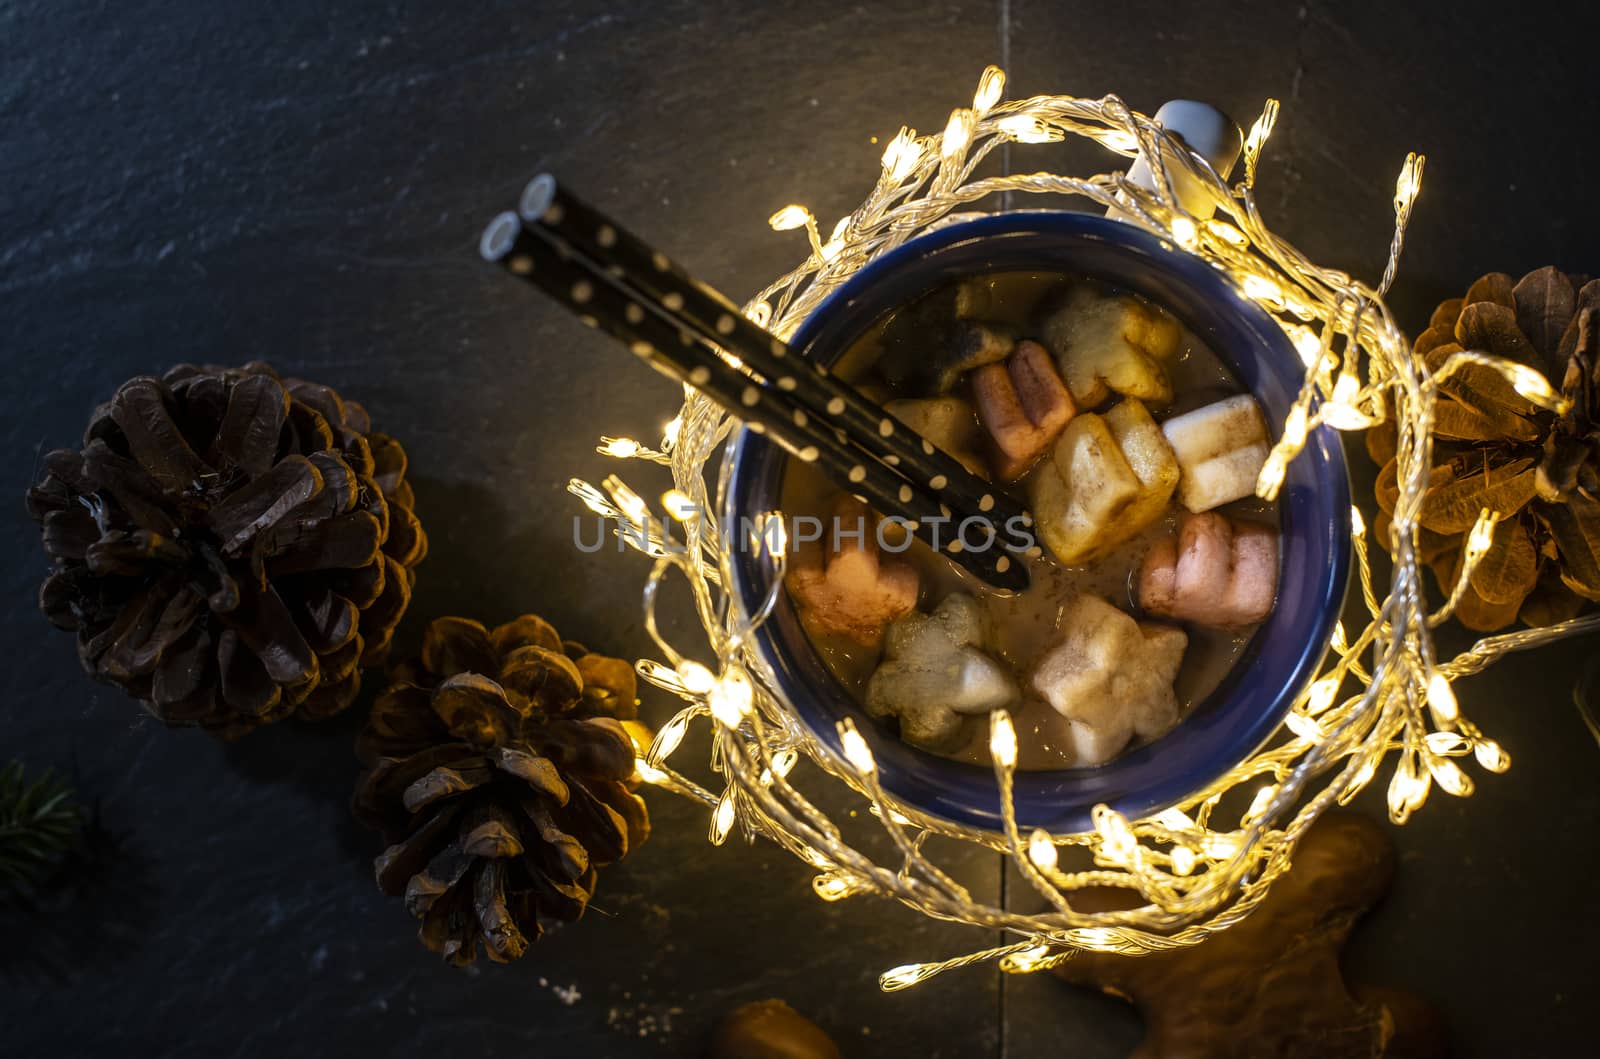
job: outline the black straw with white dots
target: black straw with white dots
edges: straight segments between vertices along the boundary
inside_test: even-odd
[[[922,483],[952,506],[982,512],[999,523],[1025,514],[1022,507],[840,379],[796,357],[785,343],[752,321],[725,295],[691,276],[668,257],[592,207],[545,172],[527,183],[517,208],[525,224],[546,227],[636,291],[670,311],[679,323],[736,356],[747,368],[785,390],[807,414],[842,429],[874,458],[895,468],[912,483]]]
[[[747,374],[706,338],[688,328],[676,312],[626,283],[626,273],[596,263],[547,226],[526,223],[514,212],[495,216],[480,238],[481,256],[542,290],[586,323],[612,336],[656,370],[701,391],[797,458],[813,464],[833,482],[887,516],[902,520],[917,537],[987,584],[1005,591],[1024,591],[1030,582],[1026,568],[1005,546],[1008,539],[992,505],[961,508],[942,500],[937,490],[916,485],[856,445],[852,437],[811,415],[769,378]],[[968,532],[964,542],[959,528],[972,518],[981,532]],[[900,427],[904,437],[921,441],[909,428]],[[797,369],[814,370],[805,361],[794,361]]]

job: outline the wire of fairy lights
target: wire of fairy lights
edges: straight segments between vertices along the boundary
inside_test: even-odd
[[[954,110],[939,136],[904,128],[886,145],[879,178],[865,202],[834,225],[825,239],[811,211],[791,204],[769,219],[774,230],[805,230],[810,256],[743,306],[748,318],[787,338],[827,294],[865,265],[964,205],[999,192],[1071,194],[1109,208],[1213,265],[1280,324],[1305,362],[1305,382],[1259,478],[1257,493],[1270,500],[1314,427],[1361,431],[1392,415],[1398,428],[1398,497],[1390,530],[1394,572],[1383,596],[1374,582],[1365,518],[1352,507],[1356,566],[1368,620],[1353,634],[1337,624],[1322,672],[1296,700],[1281,731],[1267,746],[1179,804],[1137,821],[1101,805],[1093,811],[1094,831],[1073,834],[1021,833],[1011,797],[1018,741],[1008,713],[992,713],[990,746],[1005,819],[1000,834],[954,826],[897,800],[881,787],[871,747],[848,719],[839,725],[845,761],[825,750],[762,680],[751,636],[781,591],[784,543],[781,513],[760,539],[777,574],[766,607],[742,614],[726,587],[711,465],[740,423],[691,388],[657,449],[626,438],[602,438],[600,453],[669,466],[676,485],[662,497],[665,519],[617,476],[568,486],[629,545],[655,559],[644,592],[645,621],[663,656],[636,663],[642,678],[686,701],[638,758],[642,778],[708,806],[710,842],[720,844],[735,830],[774,841],[815,869],[814,890],[825,901],[868,895],[889,896],[930,916],[1002,932],[1008,943],[957,957],[895,967],[879,976],[883,990],[904,989],[945,970],[994,959],[1008,972],[1039,971],[1087,949],[1136,955],[1195,943],[1245,917],[1289,864],[1297,842],[1324,809],[1349,802],[1388,766],[1388,814],[1402,824],[1436,786],[1454,797],[1473,793],[1465,761],[1494,774],[1509,767],[1509,755],[1462,712],[1451,684],[1514,652],[1600,627],[1600,616],[1490,637],[1448,660],[1437,657],[1431,632],[1451,616],[1457,597],[1429,612],[1415,541],[1431,460],[1439,382],[1472,363],[1496,370],[1530,401],[1558,410],[1562,400],[1536,370],[1477,352],[1456,353],[1431,372],[1411,351],[1382,297],[1392,283],[1425,160],[1409,155],[1396,182],[1394,235],[1387,265],[1377,289],[1314,263],[1264,225],[1254,190],[1258,162],[1279,111],[1270,99],[1245,138],[1242,179],[1231,185],[1162,129],[1112,95],[1096,100],[1054,95],[1002,102],[1004,73],[989,67],[970,106]],[[1033,144],[1083,137],[1124,158],[1140,154],[1152,162],[1153,190],[1131,185],[1120,171],[1081,177],[1042,172],[973,178],[975,166],[1004,143]],[[954,880],[925,840],[936,834],[1006,853],[1049,910],[1028,915],[987,904]],[[882,864],[853,846],[789,776],[801,755],[859,793],[892,841],[895,854]],[[683,655],[661,635],[654,618],[657,592],[674,571],[686,580],[708,642],[710,665]],[[668,764],[691,723],[713,729],[710,788]],[[1123,911],[1085,912],[1073,907],[1074,891],[1108,885],[1132,889],[1145,903]],[[1457,594],[1490,545],[1498,513],[1485,510],[1468,536]],[[1186,210],[1172,190],[1178,179],[1186,202],[1208,201],[1215,211],[1203,217]]]

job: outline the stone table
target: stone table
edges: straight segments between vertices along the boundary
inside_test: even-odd
[[[1447,16],[1393,5],[1123,3],[1096,7],[1027,0],[790,4],[663,0],[222,4],[16,0],[0,8],[0,352],[11,380],[2,437],[14,459],[3,520],[4,755],[71,770],[125,844],[110,908],[115,945],[71,958],[52,980],[10,953],[19,980],[0,993],[0,1053],[141,1056],[426,1055],[695,1056],[719,1014],[745,1000],[783,996],[861,1056],[1122,1056],[1139,1033],[1128,1009],[1048,980],[973,969],[891,996],[873,986],[883,968],[975,949],[990,939],[880,901],[817,902],[804,867],[769,846],[705,846],[703,810],[654,795],[655,838],[605,877],[590,917],[546,937],[520,965],[455,972],[416,945],[410,919],[370,884],[375,841],[347,816],[357,712],[319,728],[285,725],[233,744],[161,728],[79,671],[70,638],[47,628],[32,601],[46,565],[19,499],[45,449],[74,442],[88,410],[126,377],[183,361],[265,361],[357,396],[409,449],[419,508],[434,542],[399,640],[411,646],[427,616],[464,612],[493,622],[536,608],[568,635],[631,657],[649,651],[636,605],[644,570],[634,558],[573,552],[567,477],[605,474],[597,434],[655,436],[676,405],[673,385],[623,365],[609,344],[475,259],[477,232],[533,172],[550,167],[726,291],[744,295],[795,264],[804,243],[762,223],[781,204],[803,200],[827,221],[856,205],[876,175],[881,143],[903,124],[937,130],[989,61],[1008,67],[1011,94],[1116,92],[1147,113],[1169,97],[1204,97],[1248,120],[1269,95],[1285,106],[1259,175],[1267,219],[1320,262],[1375,277],[1388,246],[1392,181],[1408,148],[1428,152],[1427,179],[1392,304],[1410,327],[1482,271],[1597,267],[1600,221],[1584,185],[1597,160],[1584,35],[1531,5],[1451,4]],[[1600,924],[1587,916],[1599,809],[1595,746],[1569,702],[1591,645],[1576,643],[1506,663],[1460,688],[1464,706],[1505,744],[1516,765],[1465,803],[1438,796],[1396,838],[1403,857],[1397,889],[1358,936],[1350,963],[1366,979],[1418,990],[1442,1005],[1463,1055],[1565,1054],[1593,1038],[1582,994],[1595,975]],[[1000,858],[974,854],[964,868],[979,895],[1000,897]],[[1016,150],[1000,163],[1041,169],[1062,159]],[[647,694],[644,716],[661,722],[671,703]]]

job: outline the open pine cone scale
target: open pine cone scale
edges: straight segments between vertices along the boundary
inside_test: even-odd
[[[262,364],[237,369],[179,366],[162,377],[133,378],[92,414],[81,449],[52,451],[44,460],[45,478],[28,495],[29,512],[42,524],[44,547],[56,566],[40,591],[41,609],[56,626],[78,632],[80,660],[91,675],[124,688],[170,725],[197,724],[230,736],[283,716],[326,717],[349,705],[359,688],[358,666],[383,660],[394,628],[408,604],[415,566],[426,552],[426,537],[412,512],[403,451],[393,440],[373,433],[366,411],[326,387],[278,376]]]
[[[561,640],[549,624],[530,614],[493,630],[460,618],[441,618],[428,626],[420,659],[399,667],[389,688],[379,697],[357,745],[369,769],[354,796],[355,811],[392,843],[375,863],[378,884],[422,921],[418,934],[426,946],[458,964],[472,962],[480,940],[492,960],[518,958],[543,931],[542,921],[577,919],[595,890],[597,868],[616,861],[645,840],[650,829],[644,802],[633,793],[636,746],[622,722],[634,719],[636,686],[632,667]]]
[[[1600,281],[1546,267],[1516,280],[1500,272],[1480,277],[1463,297],[1440,304],[1412,350],[1435,370],[1452,354],[1469,349],[1515,360],[1543,372],[1571,404],[1561,416],[1537,407],[1493,370],[1472,365],[1441,383],[1435,418],[1434,464],[1420,514],[1419,557],[1433,569],[1443,591],[1452,592],[1460,575],[1465,538],[1483,508],[1500,514],[1490,550],[1473,570],[1455,616],[1470,629],[1493,632],[1517,620],[1543,626],[1575,616],[1588,601],[1600,599],[1600,425],[1591,416],[1600,369]],[[1388,544],[1388,524],[1398,498],[1395,427],[1389,423],[1368,432],[1368,451],[1381,466],[1375,489],[1381,510],[1378,539]]]

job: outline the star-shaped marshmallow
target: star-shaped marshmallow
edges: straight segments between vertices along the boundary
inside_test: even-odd
[[[802,541],[791,560],[786,582],[812,634],[844,636],[866,646],[877,646],[888,623],[915,609],[920,583],[917,571],[907,562],[881,555],[876,537],[877,517],[863,502],[847,496],[838,502],[820,541]]]
[[[1122,751],[1134,736],[1149,740],[1166,733],[1178,720],[1178,703],[1173,686],[1187,646],[1187,634],[1171,626],[1139,622],[1096,595],[1077,595],[1065,606],[1060,619],[1064,639],[1041,659],[1032,676],[1032,686],[1068,722],[1078,767],[1102,765]]]
[[[954,593],[941,602],[932,614],[913,613],[891,624],[887,637],[884,660],[869,680],[866,698],[867,711],[878,718],[899,717],[901,739],[926,749],[947,750],[959,744],[963,727],[961,718],[1016,704],[1020,692],[1005,668],[981,649],[985,639],[984,616],[978,603],[967,593]]]

